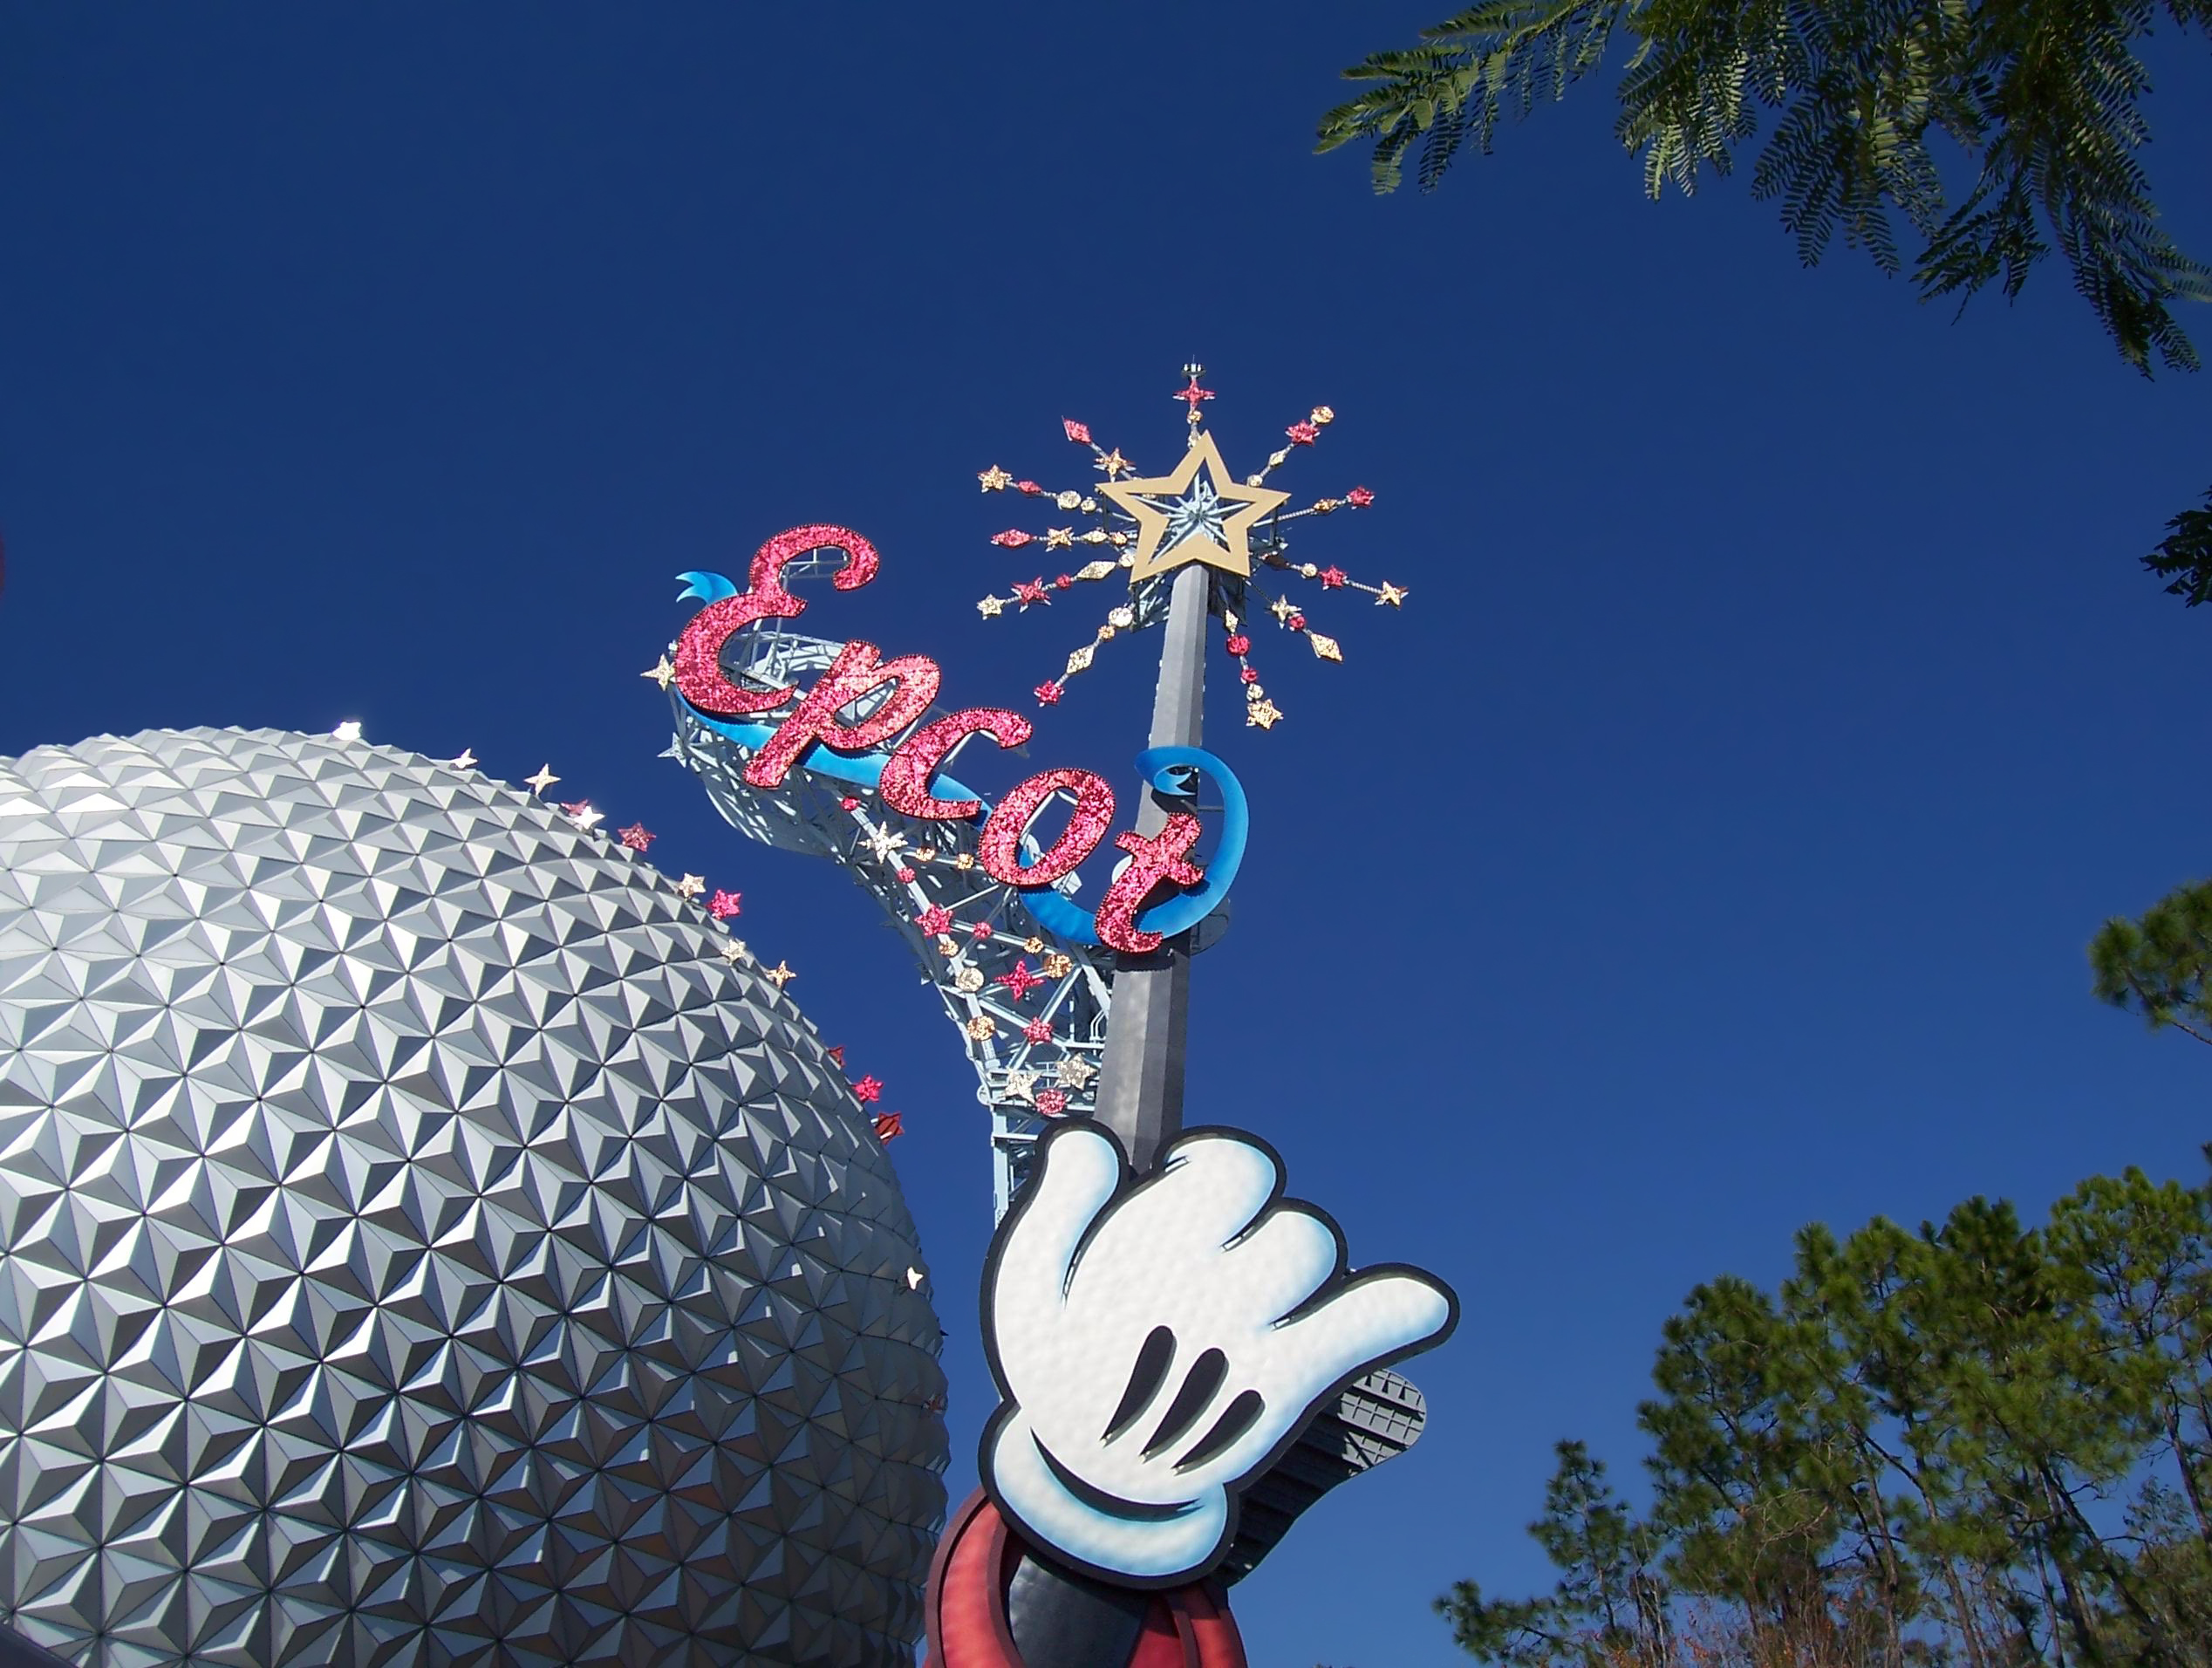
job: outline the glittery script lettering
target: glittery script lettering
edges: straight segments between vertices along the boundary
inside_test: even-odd
[[[855,590],[876,578],[881,560],[871,543],[842,525],[815,524],[789,530],[764,543],[752,560],[748,591],[712,600],[687,624],[675,648],[673,683],[686,702],[713,719],[770,714],[797,700],[789,716],[737,727],[759,736],[742,776],[755,789],[777,790],[818,744],[844,755],[887,749],[876,783],[886,809],[920,819],[949,821],[986,817],[978,839],[977,863],[993,879],[1034,893],[1072,873],[1104,844],[1117,803],[1110,785],[1095,772],[1072,767],[1042,771],[1014,785],[993,810],[976,797],[941,798],[933,790],[938,775],[966,738],[982,734],[1007,749],[1023,746],[1034,734],[1031,721],[1007,708],[971,708],[921,724],[943,682],[938,662],[917,653],[884,660],[876,645],[853,639],[809,690],[745,687],[732,680],[720,659],[734,633],[764,620],[796,619],[807,605],[784,587],[783,573],[792,562],[819,549],[840,550],[845,559],[831,581],[838,590]],[[1124,831],[1114,843],[1132,859],[1109,885],[1094,917],[1096,940],[1127,954],[1157,950],[1165,936],[1138,926],[1137,917],[1165,886],[1204,887],[1206,872],[1188,857],[1201,832],[1197,817],[1178,812],[1153,836]],[[1063,797],[1071,801],[1067,824],[1032,863],[1022,860],[1032,824]],[[1242,799],[1239,791],[1227,824],[1218,886],[1225,891],[1244,846]],[[1178,932],[1219,904],[1200,894],[1155,907],[1154,917]],[[1211,755],[1184,749],[1151,749],[1138,761],[1149,781],[1167,753],[1189,753],[1167,762],[1225,771]],[[691,592],[703,598],[730,587],[727,579],[693,574],[682,577],[712,587]],[[946,926],[925,912],[925,932]]]
[[[957,712],[924,726],[902,743],[884,767],[879,785],[884,804],[906,815],[930,820],[964,820],[982,813],[982,801],[973,798],[950,800],[935,796],[932,791],[932,780],[952,750],[970,735],[987,735],[1002,748],[1010,749],[1024,745],[1033,734],[1033,725],[1024,716],[1006,709],[974,708]]]
[[[880,557],[873,544],[851,530],[833,524],[811,524],[783,531],[761,546],[751,561],[748,591],[713,602],[693,617],[679,638],[673,660],[674,680],[683,697],[701,711],[725,717],[774,711],[791,699],[796,689],[747,689],[732,681],[720,665],[721,651],[735,631],[768,619],[796,619],[805,609],[806,602],[783,587],[782,571],[799,557],[826,547],[842,550],[847,557],[831,582],[839,590],[850,591],[871,582],[880,569]]]
[[[883,661],[875,645],[854,639],[748,764],[743,774],[748,784],[767,790],[781,786],[789,770],[817,741],[840,751],[861,751],[884,742],[917,721],[935,700],[941,680],[940,667],[925,655],[906,655]],[[841,714],[888,684],[891,691],[869,713],[850,724],[840,721]]]
[[[1204,881],[1204,871],[1188,860],[1188,854],[1200,835],[1201,825],[1195,817],[1179,812],[1170,816],[1161,831],[1149,837],[1126,831],[1116,837],[1116,844],[1132,858],[1110,885],[1095,915],[1100,941],[1124,954],[1141,954],[1157,949],[1163,941],[1162,934],[1138,927],[1134,918],[1155,890],[1165,883],[1191,887]]]
[[[980,837],[977,858],[987,873],[1006,884],[1022,886],[1045,885],[1073,872],[1103,843],[1115,811],[1115,796],[1109,785],[1094,772],[1065,767],[1036,774],[1013,787],[992,812]],[[1022,863],[1020,844],[1029,826],[1050,800],[1062,790],[1074,792],[1076,799],[1068,823],[1057,839],[1032,864]]]

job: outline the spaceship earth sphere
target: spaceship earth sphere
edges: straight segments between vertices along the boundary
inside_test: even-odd
[[[946,1459],[938,1330],[916,1234],[886,1156],[811,1026],[713,920],[635,854],[525,794],[467,769],[358,742],[266,731],[198,730],[102,738],[0,761],[0,1620],[72,1662],[92,1665],[856,1665],[910,1663]]]

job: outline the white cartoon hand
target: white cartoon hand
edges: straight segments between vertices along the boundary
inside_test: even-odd
[[[1280,1163],[1267,1147],[1233,1131],[1198,1130],[1172,1144],[1154,1174],[1133,1182],[1112,1139],[1089,1125],[1064,1125],[1046,1138],[1027,1193],[998,1234],[985,1284],[986,1343],[1003,1399],[984,1437],[981,1471],[995,1501],[1044,1548],[1113,1582],[1159,1587],[1194,1578],[1219,1562],[1235,1531],[1232,1492],[1265,1469],[1335,1390],[1365,1369],[1440,1342],[1456,1321],[1456,1301],[1441,1283],[1417,1270],[1379,1267],[1347,1278],[1343,1242],[1335,1225],[1312,1207],[1280,1200]]]

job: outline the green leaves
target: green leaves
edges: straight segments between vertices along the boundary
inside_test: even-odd
[[[1373,142],[1373,177],[1377,192],[1388,193],[1402,183],[1403,155],[1417,140],[1423,142],[1417,174],[1422,190],[1432,189],[1468,138],[1487,154],[1501,113],[1526,115],[1540,98],[1559,98],[1570,84],[1601,64],[1617,24],[1647,0],[1487,0],[1423,32],[1423,45],[1404,51],[1378,53],[1343,72],[1346,79],[1375,84],[1368,92],[1328,113],[1320,124],[1317,149],[1324,153],[1360,139]]]
[[[1558,1468],[1548,1487],[1543,1515],[1528,1528],[1564,1576],[1552,1596],[1527,1600],[1485,1600],[1477,1583],[1461,1581],[1434,1606],[1451,1623],[1455,1642],[1477,1658],[1522,1668],[1656,1668],[1666,1660],[1665,1588],[1652,1567],[1661,1540],[1650,1528],[1637,1521],[1608,1482],[1605,1466],[1576,1441],[1558,1444]]]
[[[2166,593],[2182,598],[2186,605],[2194,606],[2212,599],[2212,491],[2208,491],[2203,508],[2182,511],[2167,523],[2168,537],[2143,559],[2144,566],[2155,574],[2171,578]]]
[[[1634,1515],[1580,1444],[1566,1443],[1534,1535],[1562,1576],[1548,1596],[1488,1601],[1471,1582],[1439,1602],[1464,1649],[1512,1668],[1573,1668],[1726,1660],[1759,1664],[2065,1663],[2205,1668],[2212,1651],[2212,1193],[2129,1173],[2084,1183],[2039,1228],[2024,1226],[2011,1205],[1976,1198],[1915,1233],[1879,1218],[1843,1241],[1816,1223],[1799,1234],[1792,1273],[1773,1294],[1731,1276],[1698,1287],[1666,1325],[1640,1423],[1651,1439],[1649,1515]]]
[[[2088,948],[2098,998],[2142,1015],[2154,1030],[2170,1026],[2207,1044],[2212,1044],[2212,989],[2206,981],[2212,968],[2212,880],[2182,885],[2154,906],[2137,921],[2120,917],[2109,919]]]
[[[1992,284],[2014,297],[2033,267],[2056,250],[2118,352],[2137,369],[2197,368],[2199,358],[2173,310],[2181,301],[2212,299],[2212,270],[2186,256],[2163,233],[2140,157],[2151,135],[2139,105],[2149,79],[2133,47],[2161,11],[2180,28],[2212,28],[2207,0],[1492,0],[1424,31],[1421,46],[1374,55],[1344,73],[1366,89],[1322,119],[1320,149],[1369,140],[1377,191],[1397,188],[1406,152],[1420,141],[1419,185],[1431,189],[1470,138],[1486,154],[1501,114],[1523,115],[1599,67],[1620,28],[1636,38],[1619,88],[1618,137],[1642,161],[1646,191],[1695,190],[1705,169],[1723,175],[1776,113],[1752,171],[1754,195],[1775,200],[1808,265],[1839,236],[1892,274],[1905,270],[1894,216],[1922,240],[1911,272],[1924,297],[1972,295]],[[1961,201],[1951,203],[1932,143],[1946,140],[1967,155],[1976,170]]]

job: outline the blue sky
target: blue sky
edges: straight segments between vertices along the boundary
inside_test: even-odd
[[[1544,1573],[1525,1537],[1558,1437],[1582,1435],[1634,1481],[1634,1417],[1661,1321],[1700,1279],[1778,1275],[1799,1224],[1932,1216],[1977,1192],[2040,1207],[2087,1173],[2198,1174],[2208,1058],[2092,1001],[2081,948],[2099,922],[2206,871],[2205,618],[2162,596],[2133,559],[2207,483],[2212,408],[2202,378],[2144,382],[2120,364],[2056,267],[1957,322],[1840,250],[1814,272],[1740,185],[1651,205],[1611,140],[1604,85],[1513,131],[1431,197],[1373,198],[1361,157],[1308,154],[1338,67],[1431,21],[1417,4],[652,10],[484,3],[468,6],[9,7],[0,33],[0,752],[159,725],[365,726],[370,738],[525,776],[549,759],[571,790],[660,833],[654,858],[745,891],[748,939],[800,970],[793,995],[907,1116],[898,1158],[950,1329],[958,1494],[987,1406],[971,1293],[989,1227],[985,1124],[951,1026],[843,876],[740,841],[671,763],[660,697],[637,676],[686,618],[671,575],[741,564],[762,537],[802,521],[847,522],[884,552],[875,586],[816,602],[808,624],[943,660],[949,702],[1019,704],[1096,618],[1091,606],[981,622],[973,600],[1028,573],[985,540],[1013,518],[973,474],[1073,477],[1064,415],[1150,465],[1178,448],[1178,366],[1208,364],[1212,431],[1244,469],[1315,402],[1339,420],[1280,481],[1307,494],[1370,485],[1375,509],[1319,524],[1303,553],[1411,588],[1402,613],[1343,600],[1315,615],[1347,653],[1329,667],[1260,639],[1285,725],[1243,731],[1218,655],[1212,740],[1247,786],[1255,824],[1232,933],[1198,968],[1191,1115],[1264,1132],[1364,1259],[1419,1261],[1458,1285],[1462,1330],[1416,1369],[1433,1422],[1415,1455],[1333,1495],[1235,1598],[1256,1665],[1440,1668],[1458,1658],[1426,1602],[1458,1576],[1517,1592]],[[1116,772],[1140,742],[1150,645],[1106,659],[1042,724],[1034,756]],[[2212,250],[2202,55],[2163,60],[2152,164],[2184,245]]]

